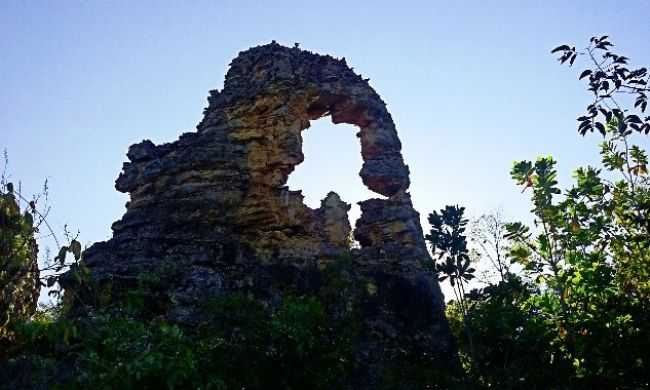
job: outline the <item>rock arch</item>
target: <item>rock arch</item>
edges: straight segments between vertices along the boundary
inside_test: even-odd
[[[232,62],[221,91],[212,90],[197,131],[181,135],[176,142],[158,145],[146,140],[130,147],[115,188],[131,195],[123,218],[113,224],[113,239],[92,245],[83,255],[91,282],[79,287],[70,273],[62,282],[72,306],[96,305],[97,289],[109,284],[115,292],[135,285],[140,274],[169,266],[175,271],[164,291],[174,298],[163,314],[175,321],[192,324],[199,320],[202,299],[241,291],[267,300],[271,306],[280,299],[285,290],[312,293],[319,291],[320,271],[343,254],[352,265],[349,277],[367,287],[362,311],[363,329],[358,354],[360,373],[353,388],[366,389],[375,388],[382,368],[406,354],[441,369],[456,368],[456,356],[444,313],[444,305],[438,283],[421,261],[429,259],[418,214],[413,208],[409,194],[409,171],[403,160],[395,125],[383,101],[367,82],[342,60],[272,43],[241,52]],[[348,206],[336,193],[329,193],[317,210],[305,206],[300,191],[291,191],[286,185],[288,176],[303,159],[301,132],[315,119],[329,114],[333,122],[357,125],[363,161],[359,175],[366,186],[384,197],[360,201],[361,213],[353,232],[362,249],[349,250],[348,239],[351,229],[347,216]]]
[[[212,91],[208,111],[226,109],[229,119],[237,118],[246,122],[255,121],[250,127],[233,132],[233,138],[243,140],[263,139],[262,134],[272,134],[271,144],[275,140],[278,153],[271,154],[268,162],[275,165],[274,178],[278,178],[281,185],[286,184],[286,176],[302,158],[300,132],[309,126],[309,121],[329,114],[334,124],[347,123],[360,127],[361,150],[364,163],[360,173],[364,183],[371,190],[385,196],[392,196],[409,188],[408,169],[401,156],[401,145],[392,119],[380,97],[361,76],[357,75],[346,65],[345,61],[272,44],[243,53],[231,64],[223,92]],[[210,128],[212,123],[204,121],[199,126],[199,131]],[[237,94],[242,90],[255,92],[253,97]],[[245,110],[239,110],[241,99],[248,104]],[[236,109],[229,109],[234,102]]]
[[[297,257],[318,257],[344,247],[344,242],[332,242],[322,235],[320,216],[327,214],[326,210],[312,210],[303,204],[301,194],[286,187],[288,176],[303,159],[301,132],[309,126],[309,121],[329,115],[333,123],[348,123],[358,127],[363,165],[359,173],[363,183],[371,190],[388,198],[361,202],[362,214],[354,234],[363,247],[375,247],[416,250],[421,255],[426,255],[418,215],[413,209],[407,190],[409,186],[409,171],[401,156],[401,145],[391,116],[381,98],[362,77],[354,73],[345,61],[271,43],[242,52],[231,64],[222,91],[211,90],[202,121],[198,124],[196,133],[185,134],[175,143],[156,146],[148,141],[132,146],[128,154],[131,162],[126,164],[116,184],[118,190],[131,193],[131,201],[123,221],[115,225],[116,234],[135,226],[127,221],[154,206],[187,211],[186,215],[172,213],[176,224],[200,224],[220,222],[232,227],[248,243],[262,252],[271,253],[281,251],[285,256],[292,252]],[[148,213],[166,218],[146,223],[167,224],[171,213]],[[346,229],[346,221],[339,221],[339,228]],[[325,204],[334,205],[331,199]]]

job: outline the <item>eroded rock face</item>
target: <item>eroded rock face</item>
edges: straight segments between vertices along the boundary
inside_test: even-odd
[[[84,255],[95,285],[134,286],[139,275],[160,268],[173,269],[175,282],[166,287],[174,303],[167,313],[172,320],[191,323],[196,320],[196,305],[207,296],[217,296],[235,291],[248,291],[271,302],[281,299],[284,286],[291,286],[292,290],[308,293],[319,289],[319,272],[335,259],[349,254],[355,274],[369,281],[369,291],[363,314],[366,338],[359,358],[365,368],[358,389],[372,385],[378,367],[393,351],[416,351],[442,367],[454,359],[439,286],[421,264],[428,257],[417,212],[413,208],[408,192],[410,174],[400,152],[401,147],[392,118],[378,94],[342,60],[272,43],[242,52],[232,61],[222,91],[211,90],[204,116],[195,132],[183,134],[173,143],[158,145],[146,140],[131,147],[115,188],[131,194],[124,217],[113,225],[113,239],[93,245]],[[362,215],[353,232],[362,249],[350,250],[351,227],[346,214],[350,207],[332,191],[315,211],[304,204],[300,191],[290,191],[286,185],[289,174],[303,161],[301,133],[311,121],[329,114],[333,122],[358,125],[363,165],[359,174],[365,186],[384,197],[361,202]]]

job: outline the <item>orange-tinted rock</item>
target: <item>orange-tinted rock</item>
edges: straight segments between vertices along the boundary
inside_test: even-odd
[[[372,292],[363,306],[364,337],[359,359],[363,372],[357,388],[371,388],[377,379],[377,370],[394,352],[406,350],[443,367],[455,358],[438,282],[420,263],[429,259],[419,220],[408,195],[409,169],[404,163],[395,126],[384,102],[363,78],[353,72],[344,61],[273,43],[243,51],[232,62],[221,91],[210,91],[209,102],[196,132],[183,134],[173,143],[155,145],[148,140],[132,146],[115,187],[120,191],[131,193],[125,216],[113,225],[114,235],[110,241],[96,244],[86,251],[85,259],[95,286],[107,283],[128,288],[139,275],[173,263],[177,273],[167,293],[175,298],[166,315],[174,321],[193,323],[199,299],[242,291],[266,298],[283,295],[281,285],[291,284],[290,291],[317,292],[320,271],[337,258],[345,255],[353,263],[354,280],[368,280]],[[351,227],[346,214],[350,207],[335,193],[328,194],[316,211],[305,205],[300,191],[290,191],[286,185],[289,174],[304,160],[301,132],[314,120],[329,114],[333,122],[358,125],[362,159],[361,180],[369,189],[387,198],[361,201],[362,216],[356,223],[354,234],[362,249],[350,250]],[[385,336],[389,327],[397,336]]]

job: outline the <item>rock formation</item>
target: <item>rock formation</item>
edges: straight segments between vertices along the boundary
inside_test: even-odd
[[[135,286],[139,275],[164,267],[174,270],[174,282],[164,288],[174,298],[167,312],[168,318],[186,324],[197,320],[197,304],[206,297],[244,291],[271,302],[281,299],[284,289],[307,293],[319,289],[319,272],[339,257],[348,254],[354,274],[368,281],[368,293],[363,307],[364,335],[359,354],[362,370],[357,388],[371,388],[384,361],[401,353],[419,354],[442,368],[454,363],[454,354],[438,283],[421,263],[429,259],[419,219],[408,194],[409,170],[402,158],[401,147],[391,115],[377,93],[342,60],[272,43],[243,51],[232,61],[222,90],[209,91],[208,106],[195,132],[183,134],[176,142],[158,145],[146,140],[131,147],[115,188],[131,194],[124,217],[113,225],[113,239],[93,245],[84,255],[94,286]],[[286,185],[288,176],[303,160],[301,132],[314,120],[329,115],[333,122],[358,125],[363,160],[360,175],[365,186],[384,197],[360,202],[362,213],[353,233],[362,248],[350,250],[351,228],[346,214],[350,207],[332,191],[315,211],[305,205],[300,191],[290,191]],[[94,302],[69,283],[67,289],[79,297],[76,304]]]

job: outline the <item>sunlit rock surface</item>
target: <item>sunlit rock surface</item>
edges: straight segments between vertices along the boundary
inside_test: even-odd
[[[442,368],[453,363],[455,355],[444,314],[443,299],[436,279],[422,264],[428,257],[418,214],[413,208],[409,194],[409,171],[401,154],[401,144],[387,106],[364,78],[354,73],[344,60],[271,43],[241,52],[231,63],[222,91],[212,90],[196,132],[186,133],[173,143],[158,145],[146,140],[131,147],[115,188],[131,195],[124,217],[113,224],[114,238],[94,245],[84,253],[94,286],[110,286],[111,291],[135,286],[140,275],[160,270],[173,273],[172,282],[163,287],[171,302],[165,313],[172,320],[190,324],[199,320],[196,309],[205,298],[242,291],[274,304],[286,290],[307,294],[319,291],[322,271],[343,256],[351,263],[353,278],[369,285],[361,308],[364,329],[358,356],[361,371],[355,388],[372,388],[385,361],[412,354]],[[347,214],[350,206],[331,191],[315,211],[304,204],[300,191],[290,191],[286,185],[289,174],[304,160],[301,132],[314,120],[329,115],[333,122],[357,125],[363,162],[359,173],[364,184],[381,197],[360,202],[362,215],[352,233]],[[97,305],[88,293],[68,286],[79,297],[74,304]],[[350,249],[353,236],[361,248]]]

